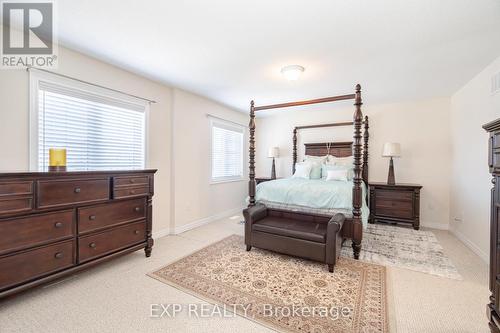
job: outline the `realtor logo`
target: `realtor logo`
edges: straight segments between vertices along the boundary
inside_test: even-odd
[[[3,22],[1,60],[1,68],[49,67],[54,68],[56,64],[57,56],[55,53],[56,45],[54,38],[54,3],[51,1],[31,2],[9,1],[2,1],[1,5]]]

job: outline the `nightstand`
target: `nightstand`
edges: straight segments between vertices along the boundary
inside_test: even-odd
[[[255,180],[257,186],[260,183],[273,180],[269,177],[256,177]],[[277,177],[276,179],[281,179],[281,177]]]
[[[415,230],[419,230],[420,222],[419,218],[420,216],[420,190],[423,186],[416,184],[400,184],[390,185],[383,183],[369,182],[370,196],[370,212],[369,223],[381,222],[386,223],[402,223],[411,224]]]

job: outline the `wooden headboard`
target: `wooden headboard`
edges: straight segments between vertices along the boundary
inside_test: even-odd
[[[329,143],[308,143],[304,144],[305,148],[305,155],[314,156],[319,156],[332,155],[336,157],[347,157],[353,155],[353,150],[352,148],[353,142],[333,142]]]

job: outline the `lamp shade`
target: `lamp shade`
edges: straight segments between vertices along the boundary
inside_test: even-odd
[[[401,156],[401,148],[399,143],[385,143],[384,146],[382,156],[385,157],[397,157]]]
[[[271,147],[270,149],[269,147],[268,156],[270,158],[275,158],[279,157],[279,147]]]

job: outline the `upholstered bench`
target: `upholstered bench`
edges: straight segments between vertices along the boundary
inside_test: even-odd
[[[302,214],[298,212],[269,210],[263,205],[257,205],[243,210],[245,221],[245,238],[246,250],[250,251],[252,246],[277,252],[322,262],[327,264],[330,272],[332,272],[340,254],[342,240],[341,231],[345,218],[344,214],[337,214],[332,217],[321,215]]]

